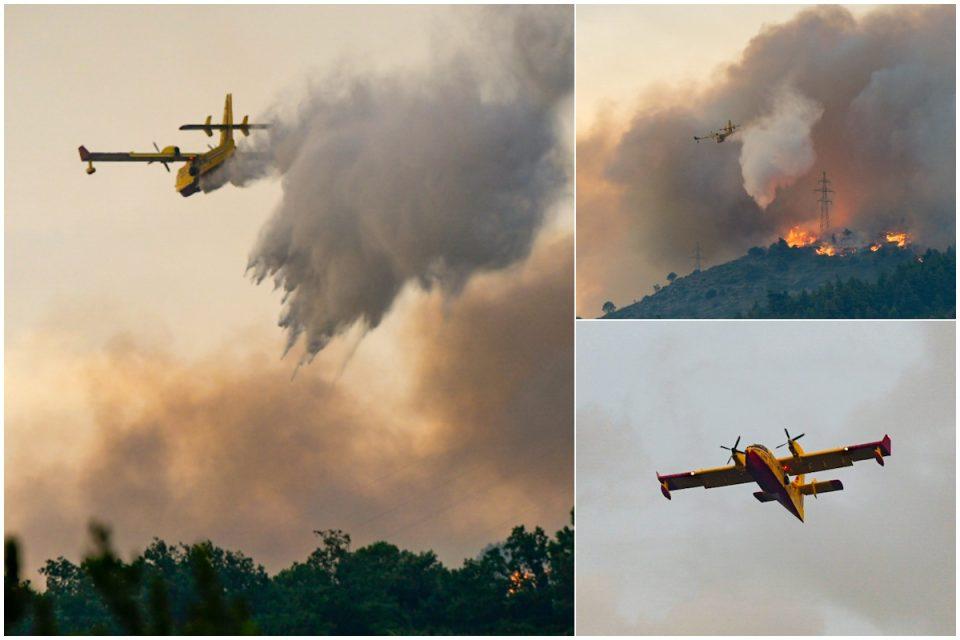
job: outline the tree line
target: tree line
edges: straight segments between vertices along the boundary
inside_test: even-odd
[[[156,538],[137,558],[125,563],[113,550],[107,528],[91,524],[93,549],[78,565],[62,557],[47,561],[40,571],[47,585],[41,593],[21,577],[19,541],[8,537],[5,547],[5,634],[63,634],[314,635],[461,635],[495,635],[573,634],[574,529],[566,525],[551,538],[539,526],[529,532],[524,526],[515,526],[506,541],[491,545],[457,569],[446,568],[432,551],[413,553],[381,540],[353,551],[349,535],[339,530],[315,531],[319,544],[309,557],[271,576],[243,552],[224,550],[209,542],[172,545]]]
[[[930,249],[916,259],[899,265],[893,271],[882,273],[874,284],[854,278],[844,281],[829,282],[810,292],[804,291],[796,294],[769,291],[764,304],[756,303],[746,315],[747,318],[801,319],[820,318],[918,319],[931,318],[956,318],[956,264],[954,247],[950,247],[944,252]]]

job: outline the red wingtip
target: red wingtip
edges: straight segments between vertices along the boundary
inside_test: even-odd
[[[881,442],[881,446],[886,456],[892,455],[892,444],[891,439],[889,435],[885,435]]]
[[[80,159],[86,161],[89,157],[89,151],[85,148],[82,144],[79,148]]]

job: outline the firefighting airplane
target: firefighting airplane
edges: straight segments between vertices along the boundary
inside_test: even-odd
[[[214,129],[220,131],[220,140],[218,145],[205,152],[182,152],[178,146],[168,146],[160,150],[154,142],[155,152],[90,152],[83,146],[78,147],[81,160],[88,163],[87,174],[95,173],[94,162],[145,162],[149,164],[159,162],[169,172],[168,162],[185,162],[186,164],[178,170],[175,185],[176,189],[184,198],[200,191],[200,178],[220,168],[234,154],[236,147],[233,137],[233,130],[240,130],[246,137],[252,129],[267,129],[269,125],[248,123],[249,116],[245,116],[240,124],[234,124],[232,110],[232,94],[226,94],[223,120],[221,124],[212,124],[212,116],[208,116],[203,124],[185,124],[179,127],[180,130],[203,130],[208,137],[212,137]]]
[[[730,119],[728,123],[723,127],[717,131],[714,131],[707,135],[703,136],[694,136],[694,140],[698,143],[702,140],[715,139],[717,143],[722,143],[725,139],[733,134],[741,125],[734,124]]]
[[[891,455],[891,440],[888,434],[882,440],[811,453],[806,453],[797,442],[804,434],[794,437],[784,428],[788,441],[776,448],[787,446],[792,456],[777,458],[764,445],[754,444],[746,447],[745,451],[738,450],[740,436],[732,447],[720,446],[729,452],[733,465],[669,475],[656,474],[664,497],[671,500],[671,490],[695,487],[713,488],[756,481],[761,490],[752,494],[761,502],[777,501],[800,520],[804,520],[804,496],[843,490],[840,480],[804,483],[804,474],[849,466],[858,461],[873,458],[883,467],[884,457]],[[794,481],[790,482],[790,475],[796,476]]]

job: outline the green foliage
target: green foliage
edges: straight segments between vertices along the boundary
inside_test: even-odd
[[[5,635],[21,634],[40,635],[53,635],[58,633],[51,598],[46,594],[38,594],[32,588],[29,582],[20,580],[20,554],[19,547],[15,540],[8,538],[5,542],[5,565],[4,584],[5,588],[4,609],[4,627]]]
[[[170,545],[157,539],[139,556],[127,564],[112,552],[108,529],[92,525],[93,550],[78,566],[62,557],[48,561],[41,570],[48,586],[42,596],[19,578],[19,557],[16,542],[7,542],[5,582],[6,630],[7,634],[145,634],[234,635],[264,632],[273,635],[573,634],[573,527],[563,527],[552,540],[539,527],[532,531],[517,526],[503,543],[489,546],[478,558],[466,560],[460,569],[445,568],[432,552],[412,553],[382,541],[352,551],[350,537],[340,530],[316,531],[320,544],[304,562],[296,562],[273,577],[241,553],[222,550],[208,541],[193,545]]]
[[[803,291],[797,294],[769,291],[765,305],[755,304],[748,314],[749,318],[859,318],[882,319],[955,318],[956,274],[955,250],[951,247],[944,252],[929,250],[916,260],[900,264],[890,273],[882,273],[875,283],[864,282],[856,278],[843,281],[828,282],[812,292]]]

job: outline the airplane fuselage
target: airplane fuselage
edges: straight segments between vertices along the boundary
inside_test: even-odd
[[[767,448],[761,445],[751,445],[746,448],[743,462],[751,476],[763,491],[771,496],[803,522],[803,498],[799,488],[802,481],[796,484],[791,483],[788,473]]]
[[[200,182],[201,178],[219,169],[235,153],[236,145],[232,139],[228,139],[223,143],[207,152],[201,154],[186,162],[177,172],[175,189],[183,196],[187,197],[200,191]]]

